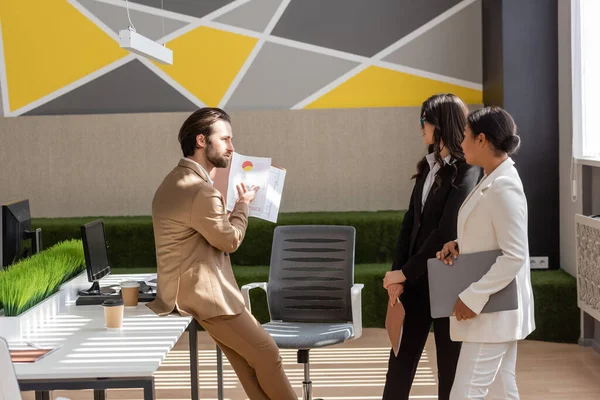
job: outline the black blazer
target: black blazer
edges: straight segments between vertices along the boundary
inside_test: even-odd
[[[435,182],[430,190],[424,206],[422,207],[422,197],[425,181],[430,169],[427,163],[421,176],[416,182],[412,193],[408,210],[404,217],[397,243],[392,270],[402,270],[407,279],[402,299],[405,306],[410,297],[418,297],[421,302],[425,301],[428,308],[429,302],[427,271],[427,259],[435,257],[437,251],[441,250],[444,244],[457,238],[457,220],[459,209],[466,198],[484,174],[481,168],[472,166],[463,161],[457,161],[453,164],[457,169],[457,174],[452,184],[452,176],[455,168],[447,163],[436,173],[441,179],[440,186],[436,188]]]

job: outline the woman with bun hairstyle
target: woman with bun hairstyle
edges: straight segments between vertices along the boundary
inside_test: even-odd
[[[462,147],[467,164],[482,167],[485,174],[481,181],[466,199],[459,211],[457,225],[457,240],[446,243],[436,256],[449,265],[463,254],[495,250],[501,250],[501,254],[485,275],[462,292],[456,302],[453,315],[450,319],[450,335],[452,340],[462,342],[457,369],[450,398],[454,400],[475,399],[519,399],[515,376],[517,341],[524,339],[535,329],[533,295],[530,281],[527,202],[520,177],[510,156],[519,149],[520,141],[514,120],[506,111],[498,107],[488,107],[472,112],[469,116]],[[519,306],[515,310],[487,313],[481,313],[490,296],[504,288],[516,278]]]

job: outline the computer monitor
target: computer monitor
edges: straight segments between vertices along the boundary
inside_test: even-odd
[[[0,269],[5,268],[13,264],[22,259],[38,253],[42,250],[41,228],[31,231],[31,216],[29,200],[26,199],[2,205],[2,217],[1,219],[2,227],[1,231],[2,237],[0,248]]]
[[[79,295],[85,296],[88,295],[98,295],[110,293],[115,293],[115,290],[108,288],[100,288],[98,280],[111,273],[111,269],[108,260],[108,255],[106,238],[103,220],[97,220],[81,226],[81,231],[88,281],[93,283],[89,289],[79,291]]]

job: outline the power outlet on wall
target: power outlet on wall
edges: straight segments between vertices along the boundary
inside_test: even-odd
[[[547,269],[549,268],[549,264],[548,257],[530,257],[530,269]]]

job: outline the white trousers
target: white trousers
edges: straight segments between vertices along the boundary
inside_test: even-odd
[[[450,397],[451,400],[481,400],[486,399],[519,400],[515,374],[517,351],[517,341],[504,343],[463,343],[461,349],[456,373]]]

